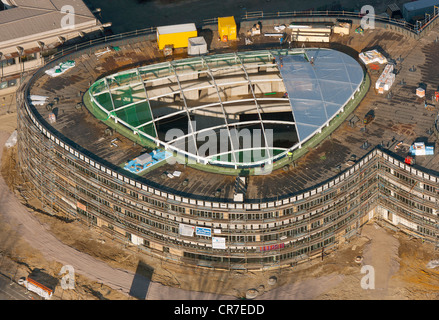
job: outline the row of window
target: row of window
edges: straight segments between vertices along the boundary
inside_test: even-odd
[[[128,217],[137,220],[145,225],[148,225],[164,232],[170,232],[177,236],[179,233],[177,225],[171,226],[169,220],[166,220],[162,223],[148,219],[142,216],[127,210],[122,210],[122,208],[114,204],[113,207],[116,212],[123,213]],[[307,224],[298,228],[281,233],[262,234],[260,237],[260,241],[266,242],[278,240],[284,237],[296,237],[306,233],[308,229]],[[256,235],[231,235],[227,237],[229,242],[256,242]],[[321,223],[319,219],[311,224],[311,230],[320,227]],[[76,189],[85,195],[90,196],[89,192],[77,185]],[[114,216],[105,213],[104,215],[113,219],[120,223],[124,224],[124,222]],[[311,238],[311,240],[321,237],[323,233],[320,232],[315,234]],[[87,204],[89,208],[93,208],[102,213],[101,209],[91,205]],[[144,228],[137,227],[138,230],[145,233]],[[96,196],[92,196],[93,199],[100,202]]]
[[[335,237],[331,237],[320,242],[316,243],[312,245],[305,246],[297,250],[291,252],[279,254],[277,250],[273,250],[273,255],[268,256],[264,257],[252,257],[248,258],[232,257],[215,256],[193,253],[184,251],[184,257],[193,260],[197,260],[210,261],[219,263],[242,264],[254,265],[265,264],[270,264],[270,265],[274,262],[281,261],[302,260],[306,258],[309,254],[314,254],[317,250],[321,251],[335,242]]]
[[[382,181],[380,185],[381,190],[386,196],[390,197],[394,197],[394,198],[410,207],[420,210],[429,214],[433,214],[433,208],[430,207],[420,203],[419,201],[413,201],[412,198],[413,196],[409,195],[405,196],[399,192],[395,192],[390,189],[391,188],[395,190],[398,190],[398,188],[388,181]]]
[[[417,184],[416,180],[413,179],[397,171],[392,169],[389,167],[385,165],[381,165],[385,172],[389,173],[411,186],[413,186]],[[437,188],[433,186],[426,183],[422,183],[422,188],[427,191],[432,193],[436,193],[437,192]]]

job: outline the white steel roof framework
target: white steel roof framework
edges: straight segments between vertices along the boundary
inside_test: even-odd
[[[176,151],[201,163],[240,166],[252,166],[264,163],[270,163],[290,151],[301,146],[338,114],[359,89],[364,77],[363,70],[359,63],[349,56],[338,51],[326,49],[294,49],[292,50],[269,50],[204,56],[149,65],[117,73],[103,78],[94,83],[89,91],[92,104],[119,123],[170,151]],[[227,150],[221,149],[207,155],[200,153],[197,144],[197,136],[220,130],[225,130],[229,146]],[[172,122],[177,116],[187,120],[187,132],[167,142],[159,128],[168,121]],[[259,128],[262,134],[262,145],[248,147],[240,144],[236,129],[246,127]],[[291,130],[290,135],[296,137],[297,141],[289,146],[270,145],[273,137],[267,132],[267,126],[276,128],[282,126]],[[263,158],[242,161],[242,153],[258,149],[264,151]],[[292,117],[269,119],[266,115],[275,112],[288,112]],[[247,95],[230,94],[231,89],[249,87]],[[194,116],[209,119],[200,126],[198,122],[194,125],[190,119]],[[244,114],[254,114],[253,119],[236,120]],[[274,94],[272,88],[287,92],[289,96]],[[189,151],[184,141],[196,146]],[[205,99],[201,98],[203,92],[212,92]]]

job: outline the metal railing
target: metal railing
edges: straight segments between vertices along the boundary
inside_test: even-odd
[[[149,27],[144,29],[131,31],[118,34],[111,35],[99,37],[95,39],[91,39],[87,41],[81,42],[77,44],[66,47],[61,46],[55,49],[56,51],[54,54],[50,55],[45,58],[45,64],[49,63],[62,57],[69,54],[86,49],[96,46],[100,45],[104,45],[109,43],[113,43],[122,40],[126,40],[130,38],[136,38],[142,36],[147,36],[152,35],[156,33],[156,27]]]
[[[306,10],[308,11],[269,12],[269,13],[262,11],[246,12],[243,16],[235,18],[237,22],[253,21],[258,20],[280,19],[293,18],[326,18],[331,19],[335,18],[352,19],[362,19],[363,15],[359,12],[341,11],[318,11]],[[104,36],[67,47],[59,47],[56,52],[45,59],[46,63],[50,62],[71,53],[84,49],[99,45],[103,45],[117,41],[142,36],[148,36],[156,34],[156,27],[148,27],[144,29],[136,30],[108,36]],[[428,26],[433,26],[437,24],[439,15],[439,11],[435,11],[435,15],[421,22],[414,25],[403,20],[399,20],[377,15],[368,15],[376,20],[375,21],[401,28],[403,30],[413,33],[413,35],[421,36]],[[219,18],[215,17],[204,20],[196,26],[200,28],[217,24]]]
[[[301,17],[305,18],[314,17],[325,17],[350,19],[361,19],[365,16],[359,12],[344,11],[316,11],[309,10],[305,11],[298,11],[280,12],[282,11],[267,13],[263,11],[247,12],[242,17],[242,21],[247,21],[259,19],[293,18]],[[435,16],[427,15],[424,21],[419,21],[414,25],[402,19],[395,19],[379,15],[368,15],[369,18],[373,18],[376,22],[380,22],[394,25],[415,33],[418,34],[423,31],[426,27],[434,22],[439,16],[439,11],[435,10]],[[213,20],[204,20],[208,22]]]

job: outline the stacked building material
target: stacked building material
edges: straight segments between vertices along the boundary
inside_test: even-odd
[[[395,75],[393,72],[393,65],[389,64],[387,64],[382,73],[378,79],[375,85],[375,89],[379,91],[377,92],[383,94],[384,92],[389,90],[393,84],[395,80]]]
[[[39,105],[43,105],[47,103],[49,98],[46,96],[34,95],[30,95],[29,98],[31,102],[34,106]]]
[[[330,37],[332,28],[331,26],[326,26],[300,25],[290,24],[288,28],[291,29],[291,37],[292,41],[305,42],[329,42]]]
[[[415,155],[434,155],[434,146],[428,145],[430,146],[426,146],[424,142],[416,142],[411,145],[410,148],[410,154]]]
[[[383,64],[387,63],[387,59],[379,52],[375,49],[373,50],[372,50],[360,53],[359,56],[363,63],[367,65],[371,63],[376,63]]]
[[[339,23],[339,25],[334,26],[333,29],[333,33],[336,34],[340,34],[341,36],[345,35],[349,35],[351,26],[349,23]]]

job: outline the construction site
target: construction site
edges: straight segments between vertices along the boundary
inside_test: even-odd
[[[299,17],[289,15],[275,17],[245,16],[237,23],[232,19],[209,21],[195,29],[187,25],[176,39],[186,38],[185,44],[172,40],[170,28],[79,48],[54,58],[29,77],[17,93],[17,113],[3,115],[0,139],[6,146],[2,151],[1,209],[2,231],[0,271],[12,281],[34,283],[36,268],[59,280],[61,267],[70,265],[75,269],[75,289],[50,288],[50,299],[178,299],[258,299],[265,300],[323,299],[437,299],[438,275],[437,183],[439,158],[437,154],[439,89],[437,60],[439,30],[437,24],[426,24],[420,33],[393,21],[378,21],[374,30],[361,29],[359,16],[302,13]],[[262,145],[266,158],[244,162],[245,147],[234,143],[228,130],[231,149],[202,156],[199,149],[186,153],[186,143],[168,143],[164,136],[169,128],[178,128],[186,139],[209,129],[258,128],[267,142],[267,129],[274,128],[275,146]],[[375,288],[368,290],[361,286],[363,265],[375,268]],[[165,161],[177,153],[183,154],[183,161]],[[197,128],[189,127],[190,120],[196,120]]]

